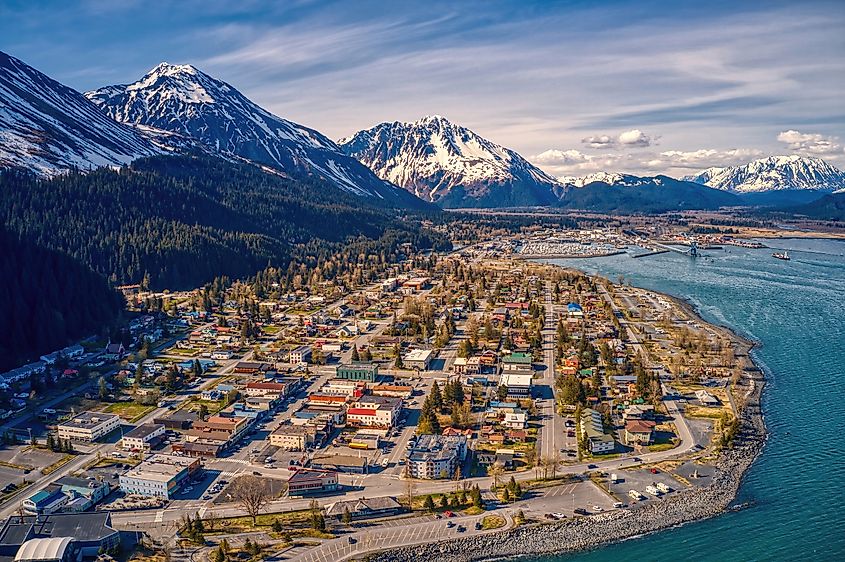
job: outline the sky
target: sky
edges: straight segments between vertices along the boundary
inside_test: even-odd
[[[769,155],[800,154],[820,157],[845,169],[845,1],[763,2],[606,1],[602,2],[460,1],[291,1],[269,2],[91,0],[74,2],[0,0],[0,49],[81,92],[109,84],[134,82],[161,61],[191,64],[233,86],[269,111],[338,139],[385,121],[413,121],[431,113],[443,116],[517,152],[553,175],[582,175],[600,170],[640,174],[687,175],[707,167],[739,164]]]

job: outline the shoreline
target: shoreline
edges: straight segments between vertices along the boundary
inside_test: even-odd
[[[411,562],[423,558],[429,561],[457,561],[512,560],[580,552],[634,539],[690,523],[716,517],[730,511],[745,475],[763,449],[768,436],[761,407],[762,395],[767,379],[766,372],[751,353],[760,343],[745,335],[739,334],[730,327],[705,321],[698,312],[694,304],[684,299],[656,291],[639,288],[669,299],[697,321],[728,333],[733,340],[744,347],[750,364],[736,385],[736,390],[743,390],[744,401],[739,415],[740,429],[731,448],[721,451],[714,465],[715,472],[711,483],[700,488],[691,488],[680,491],[664,501],[635,508],[557,522],[520,527],[488,535],[451,539],[433,544],[423,544],[370,554],[367,559],[373,562]]]

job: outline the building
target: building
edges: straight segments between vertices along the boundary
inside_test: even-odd
[[[377,498],[365,498],[335,502],[326,506],[326,516],[341,520],[346,512],[354,519],[360,519],[382,517],[397,515],[404,511],[404,507],[393,497],[379,497]]]
[[[269,439],[271,445],[287,450],[299,451],[304,450],[310,447],[315,443],[316,437],[316,429],[306,426],[300,426],[289,424],[282,424],[274,431],[270,434]]]
[[[120,425],[120,418],[116,415],[107,414],[96,412],[82,412],[71,419],[63,422],[57,426],[59,439],[70,439],[76,441],[93,442],[117,429]]]
[[[582,412],[579,422],[579,427],[583,436],[587,443],[587,447],[592,454],[602,454],[614,452],[615,444],[613,437],[604,431],[603,421],[600,413],[590,408],[585,408]]]
[[[227,443],[211,440],[207,441],[200,441],[177,443],[172,446],[172,451],[181,453],[186,456],[194,458],[214,458],[220,456],[223,452]]]
[[[349,398],[363,395],[366,389],[366,382],[362,380],[349,380],[336,378],[328,381],[318,390],[322,394],[342,396]]]
[[[399,416],[402,406],[402,398],[379,396],[362,396],[352,403],[346,412],[346,420],[347,424],[360,427],[374,427],[389,428],[394,426]]]
[[[369,385],[370,393],[375,396],[379,396],[394,397],[404,399],[408,399],[412,397],[414,390],[412,386],[406,385],[384,384]]]
[[[54,538],[39,538],[31,539],[23,543],[15,555],[14,562],[75,562],[78,557],[77,549],[73,544],[73,539],[70,537],[56,537]]]
[[[408,352],[403,359],[403,363],[405,367],[410,369],[427,370],[429,367],[433,354],[433,350],[415,349]]]
[[[715,396],[709,392],[705,390],[698,390],[694,392],[697,399],[702,406],[711,407],[718,407],[721,403],[719,399]]]
[[[312,351],[310,346],[300,346],[290,351],[290,362],[298,364],[302,363],[306,363],[310,362]]]
[[[244,395],[252,397],[269,397],[284,398],[290,390],[289,385],[285,383],[275,382],[248,382],[244,388]]]
[[[533,373],[532,355],[528,353],[512,353],[502,358],[502,372],[507,373],[529,374]]]
[[[0,557],[10,560],[20,554],[19,561],[35,560],[36,553],[29,551],[32,547],[22,548],[30,541],[37,539],[58,539],[67,538],[72,540],[73,561],[79,557],[92,558],[103,552],[109,551],[121,545],[121,534],[111,526],[110,512],[92,512],[90,513],[58,513],[49,515],[11,516],[3,522],[0,531]],[[57,553],[68,546],[55,548]],[[46,546],[39,546],[37,550],[47,550]],[[135,533],[126,532],[127,539]],[[51,555],[43,552],[42,555]]]
[[[192,425],[198,418],[197,414],[184,409],[174,411],[162,417],[158,417],[153,420],[154,423],[164,425],[166,429],[183,430],[190,428]]]
[[[521,410],[517,410],[512,412],[506,412],[502,424],[506,427],[513,429],[525,429],[527,425],[527,413]]]
[[[501,377],[500,384],[507,388],[507,397],[517,399],[530,398],[533,376],[531,373],[526,374],[514,372],[504,372]]]
[[[274,369],[272,365],[268,363],[259,362],[239,361],[233,368],[233,372],[240,374],[261,374],[267,372],[273,371]]]
[[[332,470],[339,472],[358,474],[364,474],[368,473],[369,465],[369,461],[367,457],[363,456],[360,457],[348,455],[324,455],[319,457],[315,457],[310,464],[312,468]]]
[[[111,486],[107,481],[94,478],[87,479],[73,476],[63,476],[53,484],[71,499],[64,507],[64,511],[85,511],[93,507],[105,498],[111,492]]]
[[[70,498],[59,489],[50,491],[46,490],[42,490],[34,494],[22,502],[22,506],[25,512],[31,514],[50,514],[60,511],[68,502]]]
[[[165,436],[166,430],[164,424],[143,424],[136,427],[124,435],[121,442],[123,450],[132,451],[148,451]]]
[[[453,477],[466,456],[467,446],[467,440],[465,436],[448,436],[425,434],[419,436],[415,444],[410,448],[406,458],[408,474],[411,478],[426,479],[447,479]]]
[[[200,467],[200,460],[173,455],[155,454],[119,477],[120,489],[127,494],[171,498],[181,486],[193,476]]]
[[[655,424],[654,421],[637,419],[628,421],[625,426],[625,440],[626,444],[631,446],[636,445],[648,445],[652,443]]]
[[[378,376],[378,365],[371,362],[353,362],[351,363],[338,365],[336,369],[336,378],[341,379],[360,381],[374,382]]]
[[[288,496],[301,496],[311,494],[317,494],[329,492],[333,492],[340,489],[337,471],[329,469],[293,467],[293,471],[288,480]]]
[[[235,441],[243,435],[251,424],[253,420],[249,418],[237,416],[228,417],[220,415],[214,415],[209,417],[206,421],[200,421],[194,422],[192,429],[188,431],[186,439],[190,442],[205,438],[213,438],[218,439],[222,437],[225,441]]]
[[[302,468],[295,471],[288,480],[288,496],[298,496],[316,493],[332,492],[339,489],[338,478],[337,472],[330,470],[319,470]]]

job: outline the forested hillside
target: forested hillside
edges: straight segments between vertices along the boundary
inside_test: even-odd
[[[123,300],[120,294],[111,289],[104,278],[69,257],[58,252],[47,250],[29,242],[20,240],[17,236],[0,227],[0,269],[3,281],[0,285],[0,372],[10,369],[27,360],[36,359],[39,355],[53,351],[79,338],[100,331],[119,316],[123,308]]]
[[[44,181],[23,173],[8,172],[0,176],[0,219],[10,230],[41,245],[66,252],[116,283],[137,283],[147,276],[151,287],[178,289],[195,287],[217,276],[245,277],[270,264],[283,267],[308,244],[312,254],[323,245],[330,246],[360,236],[375,240],[389,233],[395,239],[423,247],[431,246],[435,241],[420,230],[418,221],[405,221],[394,212],[362,205],[360,199],[340,190],[266,173],[254,166],[208,157],[166,157],[143,158],[118,171],[102,169],[87,174],[75,173]]]

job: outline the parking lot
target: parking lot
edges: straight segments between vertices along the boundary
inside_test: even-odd
[[[625,503],[637,503],[658,501],[683,487],[682,483],[668,473],[658,469],[656,473],[652,473],[649,469],[638,469],[634,470],[618,470],[614,472],[618,478],[617,482],[608,484],[610,491],[621,501]],[[662,492],[658,495],[647,491],[647,487],[654,486],[662,484],[669,488],[669,492]],[[636,490],[646,499],[635,500],[628,495],[631,490]]]

